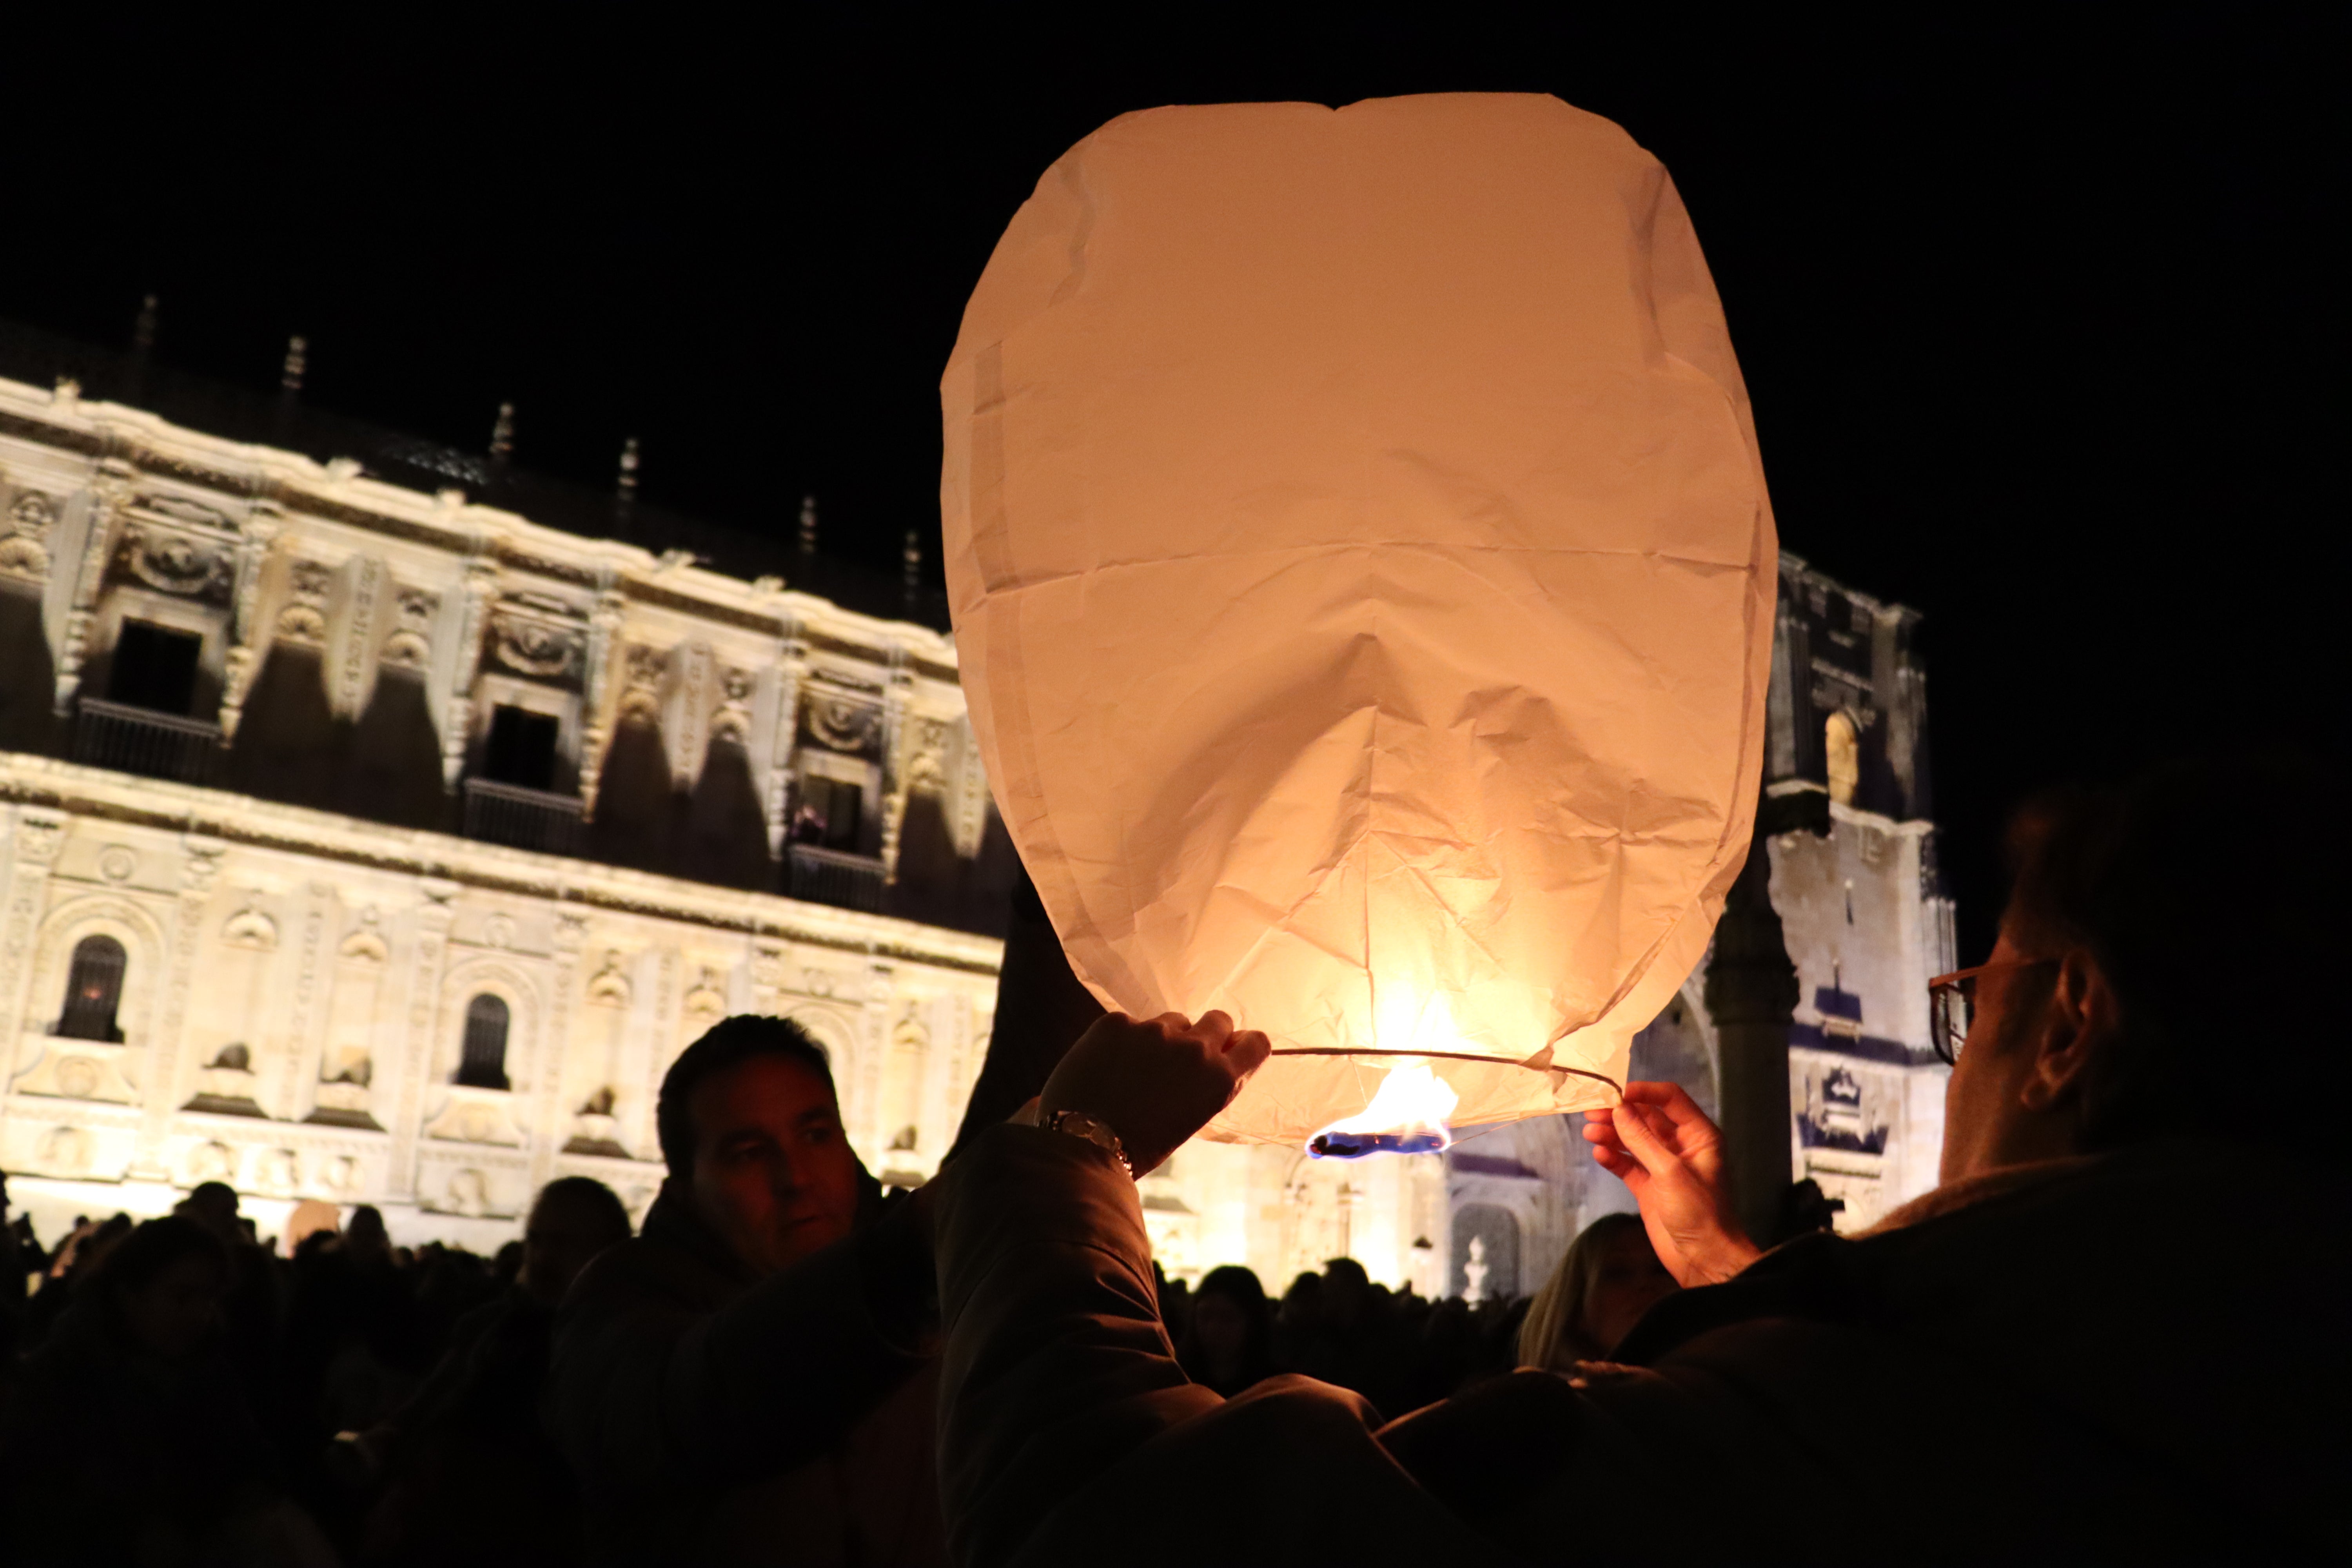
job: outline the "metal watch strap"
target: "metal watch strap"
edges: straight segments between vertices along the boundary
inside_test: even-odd
[[[1082,1111],[1065,1110],[1050,1113],[1039,1123],[1046,1129],[1087,1141],[1111,1152],[1132,1180],[1135,1175],[1132,1163],[1117,1133],[1103,1121]]]

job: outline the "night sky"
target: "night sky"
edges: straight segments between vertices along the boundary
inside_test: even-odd
[[[2342,254],[2330,223],[2343,27],[2316,8],[2042,8],[2032,19],[1879,22],[1715,28],[1703,8],[1557,8],[1574,21],[1479,24],[1472,7],[1424,6],[1429,20],[1206,23],[1190,8],[987,12],[987,25],[944,31],[932,6],[858,29],[745,22],[742,9],[583,6],[502,21],[415,7],[309,8],[265,25],[181,7],[182,21],[6,21],[0,315],[110,345],[125,342],[142,292],[162,296],[160,360],[267,390],[291,331],[310,340],[308,395],[325,407],[479,449],[501,399],[517,403],[519,463],[604,486],[624,436],[643,438],[648,498],[748,530],[784,529],[803,490],[820,497],[827,550],[890,566],[905,529],[937,537],[938,380],[966,298],[1003,225],[1053,158],[1116,113],[1172,101],[1358,98],[1450,89],[1549,91],[1619,121],[1673,170],[1709,256],[1753,398],[1784,546],[1857,587],[1924,611],[1937,804],[1970,962],[1990,942],[2001,818],[2023,790],[2174,752],[2303,744],[2342,760],[2340,486]],[[2294,816],[2325,803],[2248,801],[2249,850],[2291,853]]]

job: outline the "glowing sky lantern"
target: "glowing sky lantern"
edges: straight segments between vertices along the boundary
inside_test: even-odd
[[[999,805],[1078,975],[1106,1005],[1138,1016],[1222,1008],[1272,1037],[1276,1052],[1207,1135],[1321,1144],[1327,1152],[1437,1146],[1452,1130],[1613,1102],[1630,1044],[1698,962],[1748,844],[1759,778],[1775,574],[1775,536],[1745,394],[1712,280],[1666,172],[1613,124],[1543,96],[1441,95],[1359,102],[1178,107],[1121,116],[1059,159],[1011,223],[971,299],[944,380],[946,560],[964,685]]]

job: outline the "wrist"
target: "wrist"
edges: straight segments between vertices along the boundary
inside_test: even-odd
[[[1041,1106],[1038,1123],[1042,1128],[1092,1143],[1110,1153],[1131,1180],[1137,1175],[1132,1159],[1119,1135],[1108,1123],[1088,1112],[1065,1108],[1046,1109]]]

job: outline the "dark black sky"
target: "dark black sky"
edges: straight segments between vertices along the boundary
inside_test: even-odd
[[[1936,12],[1950,20],[1715,26],[1703,7],[1552,8],[1561,20],[1480,22],[1474,7],[1423,6],[1423,21],[1316,20],[1276,9],[1226,26],[1192,7],[987,14],[959,30],[937,6],[825,31],[699,8],[583,6],[499,19],[405,7],[321,8],[244,22],[183,6],[181,21],[11,22],[0,314],[105,342],[123,341],[142,291],[162,295],[163,360],[266,388],[290,331],[311,340],[310,394],[323,405],[478,448],[501,398],[520,405],[520,461],[602,485],[624,434],[644,438],[651,498],[750,529],[782,528],[804,489],[823,500],[830,548],[887,564],[906,527],[937,535],[938,378],[965,299],[1003,224],[1053,157],[1113,114],[1161,102],[1360,97],[1457,89],[1546,90],[1617,120],[1674,170],[1709,255],[1754,398],[1784,544],[1841,578],[1926,612],[1939,805],[1971,956],[1990,941],[2000,819],[2022,789],[2178,750],[2303,742],[2341,758],[2340,250],[2330,226],[2343,31],[2323,11],[2239,6]],[[2247,834],[2310,803],[2249,803]]]

